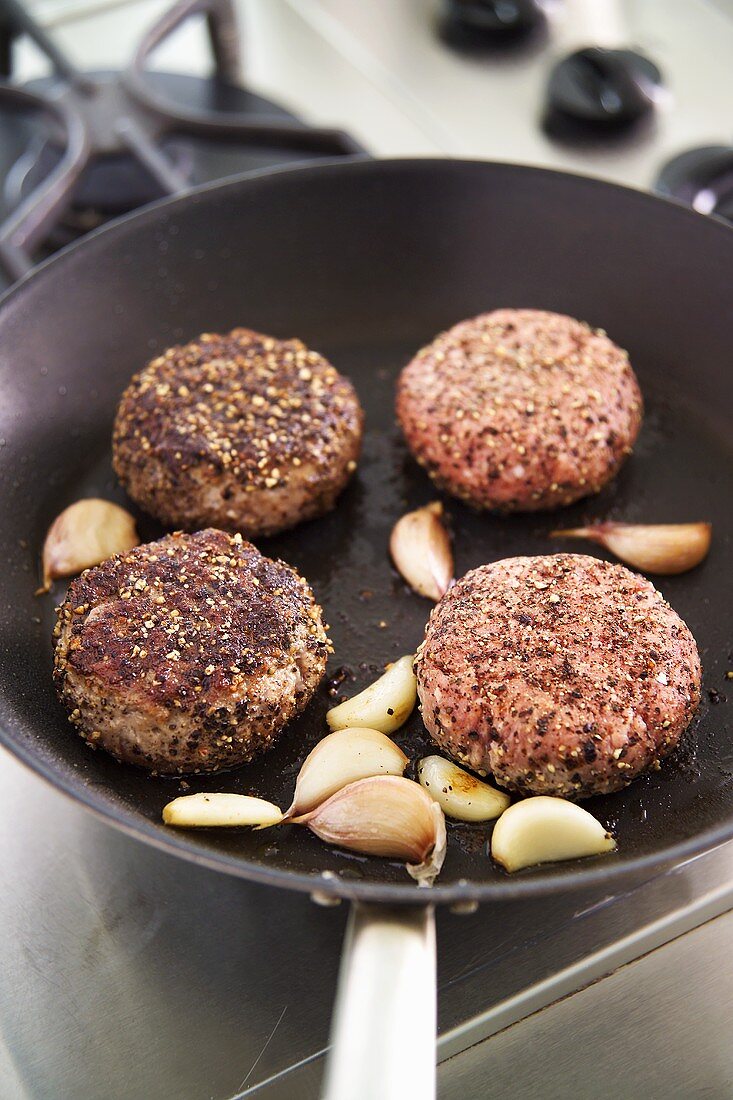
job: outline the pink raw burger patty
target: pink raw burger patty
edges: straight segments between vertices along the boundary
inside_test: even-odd
[[[598,491],[614,477],[637,438],[643,415],[641,392],[627,355],[602,332],[564,315],[528,309],[500,309],[457,324],[420,351],[403,370],[398,383],[397,414],[411,451],[439,487],[476,507],[506,511],[534,511],[567,504]]]
[[[619,790],[671,751],[691,720],[700,699],[701,668],[696,643],[687,626],[648,581],[622,566],[583,555],[560,554],[507,559],[474,569],[455,584],[433,610],[416,662],[419,695],[424,723],[437,744],[451,756],[482,773],[490,772],[501,786],[529,794],[549,794],[578,799]]]

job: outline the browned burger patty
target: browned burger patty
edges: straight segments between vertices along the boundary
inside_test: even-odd
[[[289,565],[263,556],[240,536],[209,529],[192,535],[176,533],[101,563],[74,580],[58,613],[54,670],[56,688],[75,725],[90,745],[103,747],[119,759],[159,772],[209,772],[240,765],[271,746],[287,722],[307,705],[324,674],[328,647],[320,610],[307,583]]]
[[[627,355],[603,333],[567,316],[542,311],[502,309],[459,323],[421,350],[400,374],[397,395],[397,414],[411,451],[439,487],[476,507],[506,511],[531,511],[565,505],[599,490],[615,475],[636,440],[642,420],[642,397]]]
[[[620,789],[675,747],[699,703],[701,672],[697,646],[688,628],[649,581],[623,567],[580,554],[511,558],[475,569],[459,580],[434,609],[417,660],[418,688],[424,722],[436,742],[450,755],[481,772],[491,772],[499,785],[525,793],[558,795],[579,799]]]
[[[166,525],[191,529],[209,526],[240,531],[251,537],[270,535],[330,510],[356,467],[361,444],[363,412],[353,387],[326,359],[297,340],[279,340],[242,328],[225,335],[204,334],[188,345],[170,348],[133,378],[120,402],[113,431],[113,462],[116,473],[132,499]]]

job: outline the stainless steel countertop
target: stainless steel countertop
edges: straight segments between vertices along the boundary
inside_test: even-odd
[[[468,1097],[498,1096],[565,1100],[570,1096],[595,1100],[692,1100],[728,1100],[733,1094],[733,1043],[730,1038],[733,1015],[733,982],[728,965],[733,941],[733,913],[728,913],[567,999],[561,1001],[443,1064],[439,1069],[440,1100],[464,1100]]]

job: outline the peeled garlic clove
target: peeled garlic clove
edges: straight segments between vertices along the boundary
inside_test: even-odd
[[[405,655],[392,664],[382,676],[357,695],[328,711],[326,717],[329,726],[333,731],[352,727],[369,728],[388,734],[397,730],[407,720],[415,705],[417,697],[417,684],[413,669],[414,655]]]
[[[435,502],[406,514],[395,524],[390,537],[390,552],[396,567],[406,581],[416,593],[436,601],[444,595],[453,580],[453,560],[450,537],[443,521],[443,505],[439,502]]]
[[[417,772],[419,782],[441,807],[445,815],[451,818],[467,822],[477,822],[493,820],[501,815],[510,804],[510,796],[481,781],[451,761],[436,755],[430,755],[419,762]]]
[[[590,813],[577,805],[558,797],[535,796],[516,803],[508,808],[495,824],[491,840],[491,857],[510,872],[541,863],[574,859],[614,851],[617,842]]]
[[[333,794],[349,784],[366,777],[381,775],[402,775],[408,763],[408,756],[385,735],[377,730],[366,728],[347,728],[330,734],[320,741],[306,758],[298,775],[293,803],[287,815],[303,814],[324,802]]]
[[[139,543],[133,517],[126,510],[111,502],[94,498],[88,498],[76,502],[68,507],[55,519],[46,536],[43,551],[43,586],[38,592],[48,591],[54,579],[79,573],[84,569],[97,564],[116,554],[128,552]]]
[[[359,853],[405,860],[416,866],[412,872],[424,880],[437,875],[444,855],[445,841],[442,811],[418,784],[400,776],[376,776],[360,780],[343,788],[318,807],[296,819],[296,823],[307,825],[315,834],[325,841]]]
[[[594,541],[608,549],[622,561],[644,572],[669,575],[682,573],[695,567],[707,556],[711,543],[712,525],[704,522],[676,524],[638,525],[608,522],[581,528],[552,531],[550,537],[579,538]]]
[[[165,824],[183,827],[218,827],[269,826],[277,824],[283,820],[283,815],[279,808],[270,802],[256,797],[229,793],[196,793],[191,795],[181,796],[168,803],[163,809],[162,816]]]

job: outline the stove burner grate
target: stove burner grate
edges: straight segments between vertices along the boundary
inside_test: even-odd
[[[79,72],[27,13],[20,0],[4,0],[0,21],[0,90],[6,172],[4,195],[5,220],[0,225],[0,263],[12,280],[20,277],[33,267],[37,250],[51,251],[117,215],[202,182],[249,169],[317,157],[353,155],[364,151],[343,131],[308,127],[281,107],[239,86],[240,47],[232,0],[181,0],[147,32],[124,72]],[[185,21],[195,16],[205,18],[215,69],[210,79],[147,71],[150,54]],[[21,35],[28,35],[49,59],[53,75],[21,87],[12,83],[12,42]],[[46,124],[39,129],[39,114]]]

